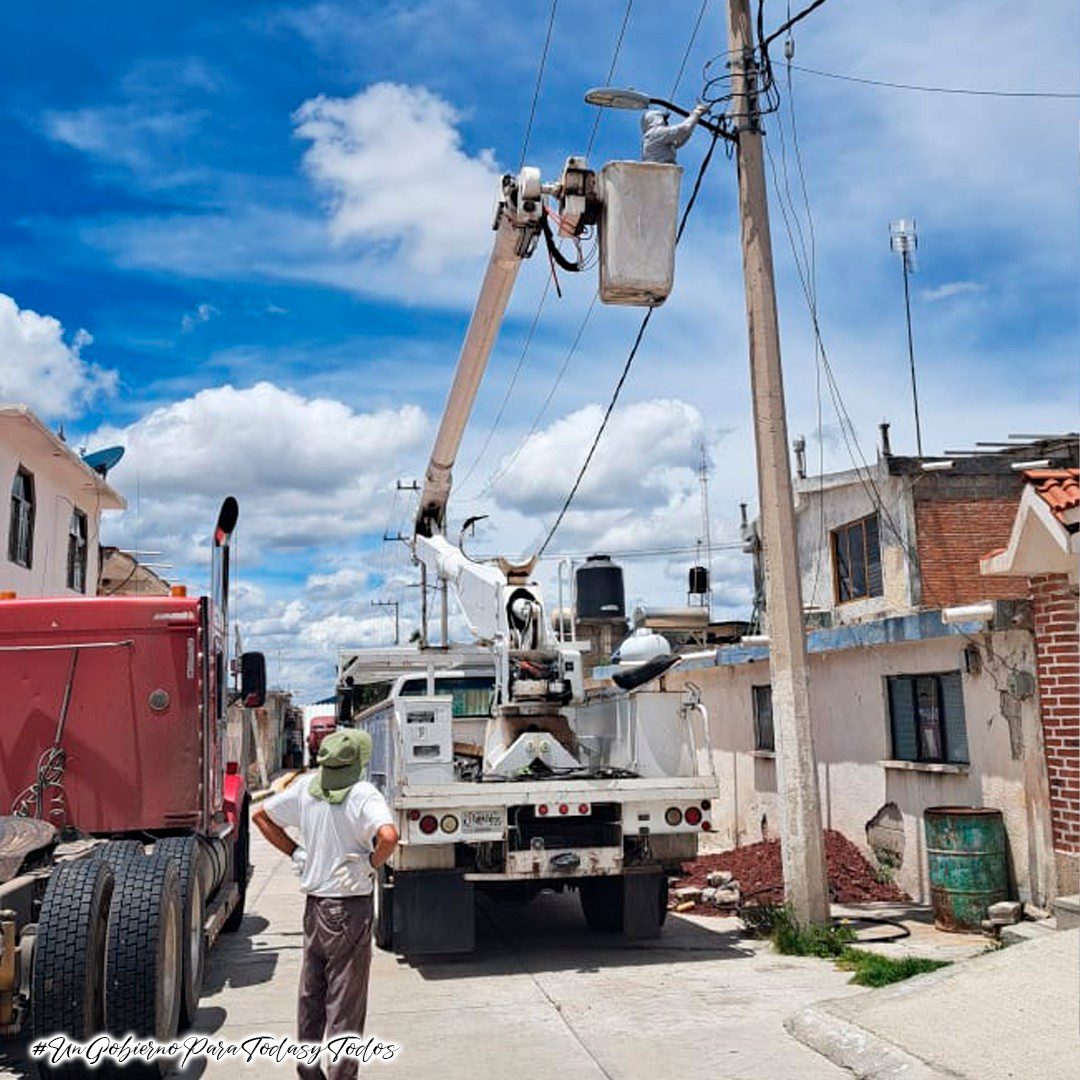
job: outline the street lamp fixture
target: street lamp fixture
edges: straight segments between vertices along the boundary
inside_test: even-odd
[[[664,109],[684,117],[689,117],[690,111],[672,102],[654,97],[631,88],[599,87],[588,90],[584,97],[586,103],[597,107],[633,110],[643,110],[652,106]],[[736,136],[708,118],[703,117],[698,121],[699,125],[714,135],[736,141]]]

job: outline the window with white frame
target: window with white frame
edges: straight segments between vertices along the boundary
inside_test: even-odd
[[[72,513],[69,527],[67,561],[67,587],[81,593],[86,593],[88,542],[88,524],[87,515],[76,508]]]
[[[968,764],[969,756],[961,677],[959,671],[941,673],[893,676],[886,679],[891,740],[892,759],[915,762]]]
[[[755,745],[755,751],[775,752],[775,742],[772,707],[771,685],[752,686]]]
[[[831,532],[831,542],[834,578],[834,593],[837,604],[882,595],[883,586],[878,515],[875,513],[835,529]]]
[[[19,467],[12,483],[8,544],[8,556],[10,561],[28,569],[32,566],[35,510],[34,477],[26,468]]]

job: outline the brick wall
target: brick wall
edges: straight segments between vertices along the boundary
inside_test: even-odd
[[[1011,497],[964,499],[936,498],[932,501],[917,501],[915,507],[917,547],[922,586],[921,606],[938,608],[990,599],[1024,599],[1029,594],[1025,578],[983,576],[980,571],[980,559],[990,551],[1003,547],[1008,543],[1019,499]]]
[[[1051,797],[1051,817],[1055,852],[1080,855],[1080,648],[1078,599],[1064,574],[1049,574],[1030,578],[1041,712]]]

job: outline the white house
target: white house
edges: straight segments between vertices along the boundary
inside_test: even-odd
[[[0,592],[13,592],[20,597],[94,595],[97,591],[100,568],[99,528],[102,511],[125,509],[125,501],[100,474],[85,464],[79,454],[23,405],[0,404],[0,491],[8,493],[6,505],[0,512]]]

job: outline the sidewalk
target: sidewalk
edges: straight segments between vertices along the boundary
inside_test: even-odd
[[[861,1080],[1080,1080],[1080,930],[1061,931],[877,991],[811,1005],[794,1014],[785,1024],[789,1032],[836,1064],[851,1070]]]

